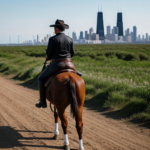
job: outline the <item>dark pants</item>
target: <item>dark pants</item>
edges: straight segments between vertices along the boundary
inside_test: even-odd
[[[52,62],[52,64],[51,62],[49,66],[47,66],[47,67],[40,75],[38,79],[39,83],[39,87],[40,101],[37,105],[36,103],[36,107],[47,107],[45,94],[46,90],[45,92],[46,87],[45,89],[44,85],[47,79],[51,76],[56,72],[59,70],[64,69],[66,67],[65,63],[61,62]]]
[[[47,67],[40,75],[38,79],[39,83],[39,85],[44,87],[44,85],[47,79],[51,76],[56,72],[59,70],[64,69],[65,69],[65,65],[66,67],[65,63],[61,62],[52,62],[52,64],[51,62],[49,66],[47,66]]]

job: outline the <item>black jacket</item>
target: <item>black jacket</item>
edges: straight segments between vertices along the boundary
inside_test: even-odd
[[[47,48],[46,53],[48,57],[48,61],[49,60],[53,58],[70,58],[74,55],[75,51],[74,52],[73,42],[71,38],[67,36],[63,33],[58,33],[58,34],[54,36],[49,39],[48,47]]]

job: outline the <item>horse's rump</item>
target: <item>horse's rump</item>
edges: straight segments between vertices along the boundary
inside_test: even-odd
[[[61,73],[55,76],[52,81],[51,84],[50,88],[51,96],[50,95],[47,88],[46,92],[47,98],[49,101],[57,107],[61,107],[62,105],[66,108],[70,103],[71,105],[71,110],[74,116],[75,113],[77,113],[77,108],[74,106],[76,105],[81,106],[82,104],[82,107],[84,102],[85,96],[85,85],[83,79],[79,76],[73,73],[69,72],[63,72],[65,73]],[[74,107],[75,109],[73,109]]]

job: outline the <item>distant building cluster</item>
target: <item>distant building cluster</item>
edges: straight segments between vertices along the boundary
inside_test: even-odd
[[[40,41],[40,37],[38,34],[36,40],[33,35],[33,40],[28,40],[23,42],[23,44],[25,44],[30,45],[28,44],[35,45],[46,45],[48,43],[49,39],[51,36],[52,35],[48,34]]]
[[[103,17],[103,13],[102,11],[98,11],[97,16],[97,24],[95,33],[93,27],[90,28],[89,31],[80,31],[80,34],[77,38],[76,32],[72,32],[72,38],[75,44],[91,44],[110,43],[150,43],[150,37],[147,32],[145,35],[143,35],[137,34],[137,27],[135,26],[133,26],[133,30],[131,32],[129,28],[128,28],[125,30],[123,30],[123,23],[122,12],[118,12],[117,15],[117,21],[116,26],[114,26],[112,27],[108,25],[106,28],[106,33],[105,35],[104,28]],[[33,34],[33,40],[27,40],[22,43],[25,45],[47,45],[50,37],[52,36],[49,34],[47,34],[41,41],[39,35],[36,36],[36,39]],[[11,34],[9,37],[9,43],[10,45],[11,38]],[[20,36],[18,34],[18,45],[19,43],[19,38]]]
[[[89,34],[88,31],[85,31],[84,35],[86,36],[83,36],[83,31],[80,32],[79,40],[78,38],[77,40],[77,36],[75,32],[72,33],[72,38],[75,44],[82,43],[95,44],[93,43],[97,44],[95,43],[101,43],[101,41],[99,39],[99,35],[95,33],[94,34],[94,29],[91,27],[89,30]]]
[[[147,32],[146,35],[144,36],[143,34],[141,38],[141,35],[138,35],[137,37],[137,27],[135,26],[133,26],[133,29],[130,33],[130,29],[128,27],[124,32],[123,28],[123,25],[122,12],[118,12],[117,15],[117,20],[116,27],[115,25],[112,29],[111,26],[109,26],[106,27],[107,32],[108,33],[104,34],[104,31],[103,14],[103,12],[98,12],[97,15],[97,24],[96,33],[94,33],[94,29],[91,27],[89,30],[89,34],[86,30],[83,37],[83,31],[80,32],[80,35],[78,39],[77,40],[77,36],[75,32],[72,33],[72,36],[74,43],[87,44],[105,43],[150,43],[150,37]]]

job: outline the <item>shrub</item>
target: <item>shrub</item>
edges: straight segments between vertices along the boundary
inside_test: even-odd
[[[46,55],[46,53],[44,52],[32,52],[24,51],[24,52],[27,56],[34,57],[45,57]]]
[[[100,61],[105,61],[107,58],[104,56],[97,56],[96,55],[95,60]]]
[[[149,100],[150,98],[150,92],[149,91],[142,88],[131,88],[127,90],[126,89],[126,94],[125,92],[126,96],[131,97],[137,97],[145,99],[145,100],[150,102]]]
[[[117,55],[118,59],[122,59],[128,61],[135,60],[139,60],[139,58],[136,54],[128,53],[116,53],[116,57]]]
[[[110,57],[115,55],[115,52],[106,52],[105,55],[106,57]]]
[[[115,106],[119,107],[125,105],[129,100],[130,99],[126,97],[123,93],[114,91],[114,92],[109,93],[107,101],[105,102],[105,106],[110,107],[111,106]]]
[[[126,55],[127,54],[123,53],[117,52],[116,55],[118,58],[119,59],[124,59]]]
[[[6,75],[13,74],[17,72],[18,72],[18,70],[15,66],[6,64],[7,63],[0,63],[0,72],[4,73]]]
[[[126,54],[124,60],[128,61],[135,60],[139,60],[139,57],[135,54]]]
[[[86,85],[86,94],[95,94],[96,92],[96,90],[93,85]]]
[[[76,51],[75,56],[83,57],[84,56],[83,53],[79,52],[77,52]]]
[[[32,74],[34,70],[34,67],[31,68],[25,72],[23,73],[25,74],[21,75],[19,79],[21,80],[25,80],[32,77]]]
[[[147,102],[143,99],[140,99],[136,97],[133,97],[130,102],[126,105],[125,106],[121,111],[122,114],[124,114],[124,116],[130,116],[136,113],[138,113],[146,110],[147,106]]]
[[[124,84],[120,83],[115,83],[117,84],[112,84],[109,88],[108,86],[108,91],[109,93],[115,91],[121,91],[129,89],[128,88],[128,86]]]
[[[140,60],[149,60],[149,59],[148,55],[142,53],[140,54],[139,55]]]
[[[11,59],[13,59],[17,57],[15,56],[10,54],[4,53],[0,53],[0,57]]]

